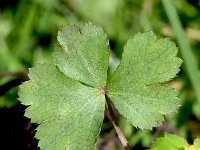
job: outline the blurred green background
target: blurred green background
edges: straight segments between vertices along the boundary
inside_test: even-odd
[[[42,63],[51,59],[51,55],[56,39],[58,30],[67,23],[82,24],[89,21],[102,26],[110,39],[111,57],[110,68],[111,72],[118,64],[123,50],[123,47],[127,39],[138,32],[153,30],[158,36],[171,38],[180,47],[179,56],[184,61],[180,72],[175,80],[169,82],[169,84],[180,91],[179,97],[183,101],[180,109],[174,114],[166,116],[166,122],[159,127],[155,128],[151,131],[147,130],[139,130],[130,125],[125,119],[119,117],[120,123],[123,130],[132,147],[140,150],[149,148],[154,140],[165,132],[167,132],[181,135],[191,143],[195,138],[200,136],[200,74],[199,70],[200,52],[200,0],[1,0],[0,3],[0,148],[21,150],[26,149],[39,149],[37,143],[37,139],[34,139],[35,129],[37,125],[31,124],[28,118],[23,117],[25,107],[18,102],[17,97],[17,92],[20,84],[27,79],[27,69],[38,63]],[[109,122],[107,118],[105,118],[101,133],[97,143],[97,149],[102,150],[118,150],[122,149],[121,145],[112,126]]]

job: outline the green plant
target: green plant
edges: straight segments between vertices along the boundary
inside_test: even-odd
[[[40,125],[37,129],[36,137],[40,140],[39,145],[42,149],[54,150],[71,149],[79,149],[83,150],[94,149],[95,145],[104,117],[105,106],[109,113],[109,117],[114,126],[119,137],[125,149],[130,149],[127,141],[119,126],[115,115],[113,112],[113,106],[134,126],[143,129],[150,129],[161,124],[164,119],[163,115],[168,114],[174,111],[180,106],[180,100],[176,97],[178,92],[164,83],[175,77],[182,62],[178,57],[176,57],[178,50],[174,43],[167,39],[158,39],[153,32],[139,33],[129,39],[125,47],[121,62],[113,74],[107,76],[109,61],[109,47],[108,40],[102,28],[89,23],[82,26],[66,25],[58,34],[58,40],[59,44],[55,46],[55,51],[53,54],[53,61],[48,63],[40,64],[30,70],[29,74],[30,80],[22,84],[19,93],[19,99],[25,105],[29,106],[26,110],[25,115]]]
[[[187,141],[180,137],[176,135],[169,134],[165,134],[165,136],[157,139],[154,143],[152,147],[152,150],[200,150],[200,139],[196,139],[193,144],[194,145],[189,145],[187,142]]]

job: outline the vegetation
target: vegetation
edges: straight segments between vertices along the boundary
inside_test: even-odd
[[[2,2],[0,14],[0,78],[0,101],[1,131],[2,146],[6,145],[8,149],[60,149],[64,148],[73,149],[93,149],[97,140],[96,149],[123,149],[122,145],[127,149],[145,149],[149,148],[156,149],[199,149],[199,129],[200,107],[199,51],[199,11],[199,4],[191,1],[153,0],[134,1],[98,0],[82,0],[46,1],[35,0],[35,1],[22,0],[11,3]],[[176,57],[178,50],[172,40],[176,42],[180,50],[178,55],[184,61],[181,70],[175,80],[171,80],[178,72],[181,61]],[[23,82],[19,91],[19,102],[17,98],[18,86]],[[176,98],[177,94],[170,86],[179,91],[178,99]],[[62,28],[58,35],[58,43],[55,39],[57,32]],[[31,121],[23,117],[23,113],[26,108],[25,114]],[[31,138],[27,141],[21,139],[27,139],[26,135]],[[89,24],[84,22],[92,22],[97,25]],[[159,37],[170,37],[171,40],[164,38]],[[32,138],[36,132],[36,139]],[[166,113],[165,122],[163,117]],[[27,69],[31,67],[28,74]],[[54,48],[53,57],[51,54]],[[173,111],[177,112],[169,115]],[[108,62],[110,56],[110,65]],[[119,137],[115,135],[115,131]],[[39,146],[37,143],[39,138]],[[106,110],[104,115],[105,105]]]

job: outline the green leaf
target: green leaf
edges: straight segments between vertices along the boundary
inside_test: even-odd
[[[36,138],[40,139],[39,144],[41,149],[50,150],[82,150],[95,149],[95,143],[101,127],[104,115],[105,103],[105,96],[96,89],[85,86],[78,82],[68,77],[59,70],[55,65],[51,64],[43,64],[35,67],[31,69],[29,74],[30,80],[22,84],[19,93],[20,101],[25,105],[32,105],[27,108],[25,115],[33,120],[31,121],[40,124],[37,129]]]
[[[101,27],[89,23],[79,27],[72,25],[64,26],[62,30],[58,34],[58,43],[53,54],[54,62],[50,63],[41,64],[31,69],[29,74],[30,80],[22,84],[19,93],[20,101],[25,105],[29,106],[26,110],[25,115],[33,120],[31,121],[40,124],[37,129],[36,138],[39,138],[39,145],[41,149],[56,150],[86,150],[95,149],[95,144],[103,121],[105,106],[105,94],[108,96],[122,115],[126,117],[134,126],[142,128],[151,128],[152,126],[159,125],[163,119],[162,114],[166,114],[176,110],[179,105],[179,100],[176,98],[177,92],[163,83],[173,78],[179,70],[178,68],[182,61],[176,57],[177,49],[174,44],[167,39],[157,40],[156,36],[151,32],[143,34],[138,34],[129,40],[124,52],[121,63],[113,75],[111,75],[107,82],[107,75],[109,56],[109,52],[108,41]]]
[[[169,134],[165,134],[165,136],[157,139],[153,144],[152,148],[150,149],[153,150],[184,150],[184,148],[188,146],[188,145],[187,141],[186,141],[182,138],[176,135]]]
[[[193,144],[196,148],[200,148],[200,138],[199,138],[195,139],[195,140]]]
[[[179,99],[176,97],[178,92],[163,83],[172,79],[179,72],[179,68],[182,62],[179,58],[176,57],[178,50],[173,42],[170,42],[169,39],[158,39],[152,32],[148,32],[143,34],[140,33],[129,39],[125,47],[121,62],[114,73],[108,79],[107,88],[108,92],[108,96],[120,113],[132,123],[136,127],[143,129],[145,128],[150,129],[154,126],[160,125],[163,120],[163,114],[167,114],[173,112],[179,107],[180,103]]]
[[[105,86],[107,78],[107,73],[109,58],[109,52],[108,41],[104,32],[101,27],[96,26],[90,23],[80,27],[73,25],[64,26],[62,30],[58,34],[58,41],[61,47],[56,47],[56,51],[53,54],[54,60],[59,69],[63,72],[68,76],[86,84],[95,87]]]

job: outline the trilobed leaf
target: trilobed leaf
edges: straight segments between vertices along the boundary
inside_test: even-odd
[[[174,89],[163,83],[173,78],[179,70],[181,60],[176,57],[177,49],[175,45],[167,39],[158,39],[151,31],[143,34],[138,34],[134,37],[129,39],[124,51],[123,57],[120,64],[114,73],[107,78],[109,54],[108,41],[101,27],[96,26],[90,23],[88,23],[82,26],[66,25],[58,34],[58,43],[53,54],[53,62],[40,64],[35,67],[31,68],[29,74],[30,80],[21,85],[19,93],[19,99],[25,105],[29,106],[26,110],[25,115],[30,118],[34,122],[39,124],[36,135],[39,140],[39,145],[41,149],[56,150],[75,150],[80,149],[82,150],[95,149],[95,144],[100,130],[104,115],[105,105],[105,93],[119,111],[119,112],[131,122],[135,126],[141,128],[150,128],[160,124],[163,120],[163,115],[176,110],[179,105],[179,101],[176,97],[177,93]]]

